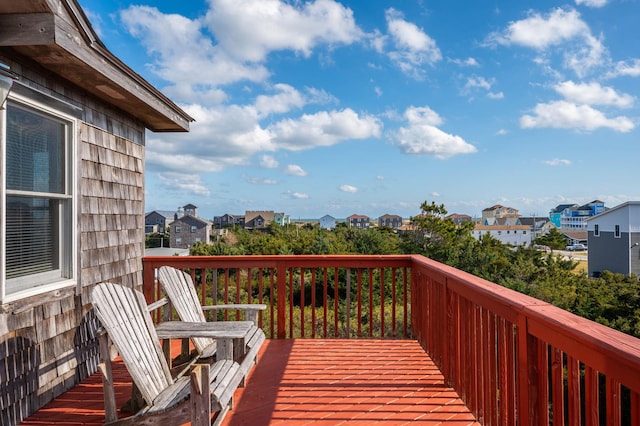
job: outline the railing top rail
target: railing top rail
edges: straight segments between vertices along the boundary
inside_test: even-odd
[[[193,267],[221,268],[252,267],[272,268],[284,264],[293,267],[341,267],[345,268],[392,267],[411,267],[411,256],[405,255],[284,255],[243,255],[241,256],[147,256],[143,257],[143,263],[150,266],[161,265],[167,265],[178,266],[186,268]]]

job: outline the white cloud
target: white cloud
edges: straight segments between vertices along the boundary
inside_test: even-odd
[[[214,34],[222,48],[239,61],[262,62],[270,52],[281,50],[294,50],[308,57],[314,48],[321,44],[349,44],[357,41],[364,35],[356,24],[351,10],[333,0],[320,0],[305,2],[287,2],[279,0],[209,0],[210,8],[204,20],[209,31]]]
[[[607,73],[605,77],[611,78],[623,76],[634,77],[640,76],[640,59],[633,59],[629,61],[620,61],[614,64],[614,69]]]
[[[154,58],[154,64],[148,66],[152,71],[164,79],[175,84],[203,87],[220,85],[243,80],[262,81],[268,77],[268,71],[261,64],[242,63],[230,56],[203,33],[200,20],[191,20],[178,14],[163,14],[157,8],[146,6],[131,6],[120,12],[120,18],[131,35],[139,39],[150,56]],[[173,90],[188,94],[188,89],[178,87]]]
[[[192,194],[196,196],[207,197],[210,195],[210,191],[202,181],[199,175],[195,174],[189,174],[170,172],[165,172],[156,174],[163,185],[175,192],[184,195]]]
[[[277,168],[279,164],[277,160],[272,156],[268,155],[263,155],[260,160],[260,166],[266,168]]]
[[[388,54],[390,58],[401,70],[407,74],[418,78],[422,76],[423,72],[421,68],[425,65],[432,65],[438,62],[442,59],[442,55],[435,41],[419,27],[405,20],[403,14],[390,7],[385,13],[388,29],[395,50],[390,51]]]
[[[635,100],[633,96],[626,94],[618,94],[612,87],[602,87],[598,82],[584,83],[575,83],[572,81],[565,81],[557,84],[554,88],[557,92],[563,96],[569,101],[577,103],[593,105],[607,105],[622,108],[628,108],[633,106]]]
[[[285,169],[285,173],[289,175],[296,176],[301,176],[299,177],[307,176],[308,173],[301,167],[298,165],[288,165]]]
[[[554,159],[544,161],[545,164],[552,166],[567,166],[572,164],[571,160],[554,158]]]
[[[252,184],[261,185],[275,185],[279,182],[277,180],[266,178],[257,177],[243,176],[244,179],[248,182]]]
[[[283,196],[293,199],[308,199],[311,197],[307,194],[288,190],[290,191],[283,192]]]
[[[405,112],[405,118],[407,121],[407,125],[390,134],[390,139],[391,143],[400,147],[406,154],[421,155],[432,155],[438,158],[444,159],[455,155],[473,153],[477,151],[475,147],[467,142],[462,138],[458,136],[449,134],[444,132],[437,127],[442,124],[442,120],[436,112],[427,107],[410,107]]]
[[[492,81],[487,80],[483,77],[472,76],[474,77],[468,77],[466,84],[465,83],[465,88],[469,89],[474,88],[479,88],[484,89],[488,91],[490,90],[493,83],[493,79]]]
[[[502,92],[488,92],[487,95],[488,98],[493,99],[503,99],[504,97],[504,93]]]
[[[268,131],[274,135],[274,143],[277,147],[296,151],[321,146],[330,146],[349,139],[364,139],[372,137],[379,137],[382,125],[377,118],[367,115],[360,116],[352,110],[348,108],[340,111],[324,111],[313,114],[306,114],[298,119],[284,119],[268,127]]]
[[[480,66],[480,65],[475,58],[469,57],[470,58],[462,59],[449,59],[449,61],[453,63],[462,67],[476,67]]]
[[[273,95],[259,95],[256,99],[254,104],[257,111],[258,117],[265,117],[275,113],[276,114],[280,114],[288,112],[294,108],[300,108],[304,106],[306,102],[304,96],[294,88],[292,86],[285,84],[276,84],[273,88],[278,92]]]
[[[556,101],[548,103],[540,103],[534,108],[533,115],[525,115],[520,118],[520,126],[523,128],[543,128],[547,127],[556,128],[572,128],[580,130],[592,131],[601,128],[609,128],[618,132],[627,132],[631,130],[635,127],[633,123],[629,118],[622,116],[611,118],[607,118],[602,112],[587,105],[579,105],[565,101]]]
[[[565,67],[573,70],[578,76],[582,76],[595,67],[603,65],[607,56],[607,52],[600,40],[592,35],[589,27],[581,18],[579,13],[574,9],[568,9],[556,8],[546,15],[531,11],[526,19],[511,22],[503,32],[495,32],[490,34],[486,41],[488,45],[521,46],[531,48],[543,53],[553,47],[552,53],[558,51],[563,54]],[[544,64],[545,60],[537,57],[536,62]]]
[[[605,6],[608,2],[610,0],[575,0],[576,5],[584,5],[588,7],[599,8]]]
[[[499,129],[497,133],[495,134],[499,136],[503,136],[509,133],[508,132],[506,129],[505,129]]]
[[[441,195],[441,194],[435,191],[433,192],[431,192],[431,196],[436,197],[440,197]]]
[[[340,185],[338,189],[341,191],[350,193],[354,193],[358,192],[358,188],[354,186],[346,184]]]

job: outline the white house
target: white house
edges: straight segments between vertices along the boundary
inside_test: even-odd
[[[476,224],[472,232],[472,236],[478,240],[480,240],[481,236],[487,234],[505,244],[516,246],[523,246],[528,247],[531,243],[531,227],[524,225],[490,225]]]

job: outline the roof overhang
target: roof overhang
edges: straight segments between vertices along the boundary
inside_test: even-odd
[[[5,49],[9,48],[23,56],[32,60],[47,70],[64,79],[119,109],[123,110],[140,120],[148,129],[158,132],[181,132],[189,130],[189,123],[195,120],[148,82],[111,53],[98,38],[81,8],[75,0],[48,1],[36,0],[0,0],[0,48]]]

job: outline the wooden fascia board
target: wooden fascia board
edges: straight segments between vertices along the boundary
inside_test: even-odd
[[[9,47],[50,46],[52,50],[61,49],[84,65],[90,72],[100,74],[109,84],[89,84],[85,81],[72,81],[89,92],[122,108],[122,99],[133,98],[144,104],[147,110],[153,110],[154,119],[140,118],[151,131],[188,131],[190,122],[194,120],[150,84],[119,60],[98,42],[86,37],[74,26],[52,13],[31,13],[27,14],[0,14],[0,45]],[[140,108],[133,108],[128,112],[139,117]],[[41,64],[51,70],[51,64]],[[69,75],[60,75],[69,80]],[[59,73],[61,70],[52,70]],[[168,119],[172,124],[166,123]]]

